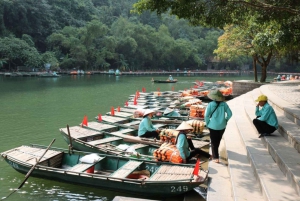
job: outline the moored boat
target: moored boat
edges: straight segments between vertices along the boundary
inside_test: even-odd
[[[125,192],[131,194],[138,194],[147,197],[168,197],[182,194],[192,190],[206,181],[208,173],[199,167],[199,163],[193,164],[168,164],[168,163],[139,160],[131,160],[127,158],[109,155],[93,154],[86,152],[76,152],[78,151],[69,152],[66,150],[56,148],[46,149],[46,147],[37,145],[31,145],[29,146],[21,146],[1,153],[1,155],[8,164],[18,171],[25,174],[34,168],[31,174],[32,176],[67,182],[93,186],[106,189]],[[37,158],[43,156],[36,166]]]
[[[151,80],[155,83],[176,83],[177,81],[177,79],[173,79],[175,80]]]

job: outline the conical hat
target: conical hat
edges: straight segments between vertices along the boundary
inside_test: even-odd
[[[166,115],[174,111],[174,109],[170,109],[172,108],[167,107],[164,112],[163,114]]]
[[[175,129],[179,131],[182,130],[193,130],[193,127],[189,125],[189,124],[184,121]]]
[[[156,113],[152,110],[148,109],[146,109],[143,115],[143,117],[149,114],[154,113]]]
[[[224,97],[222,93],[218,90],[211,90],[207,96],[209,98],[212,100],[217,101],[224,101]]]

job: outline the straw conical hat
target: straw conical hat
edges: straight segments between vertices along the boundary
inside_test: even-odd
[[[189,125],[189,124],[184,121],[175,129],[179,131],[182,130],[193,130],[193,127]]]
[[[164,112],[163,114],[165,115],[170,113],[174,111],[174,109],[172,109],[168,107],[167,107]]]
[[[146,109],[143,115],[143,117],[149,114],[154,113],[156,113],[152,110],[148,109]]]
[[[218,90],[211,90],[207,96],[209,98],[212,100],[217,101],[224,101],[224,97],[222,93]]]

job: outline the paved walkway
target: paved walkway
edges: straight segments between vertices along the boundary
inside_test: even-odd
[[[286,101],[290,102],[290,104],[293,104],[298,106],[299,108],[300,106],[300,81],[285,81],[281,82],[278,82],[268,85],[269,90],[273,92],[276,95]]]

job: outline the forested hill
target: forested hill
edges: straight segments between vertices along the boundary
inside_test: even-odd
[[[51,63],[52,68],[70,69],[74,68],[81,69],[106,70],[111,68],[125,70],[148,70],[152,69],[173,70],[178,68],[203,69],[213,56],[213,50],[217,48],[217,39],[223,33],[219,30],[190,26],[187,22],[168,15],[163,15],[159,17],[154,13],[146,12],[141,15],[133,14],[129,11],[137,0],[30,0],[1,0],[0,5],[0,68],[14,69],[18,66],[25,66],[43,68],[45,63]]]

